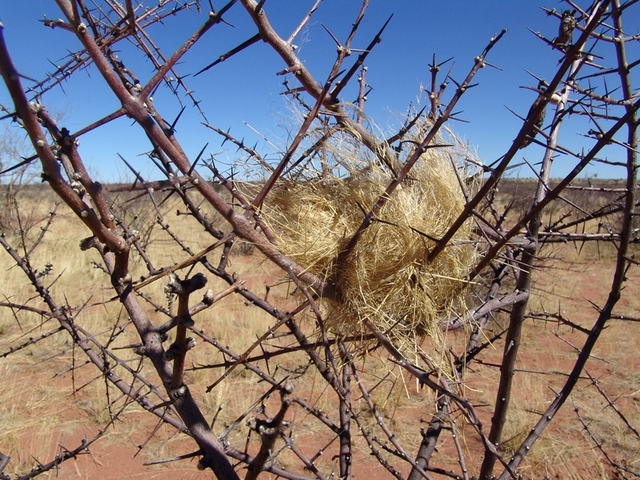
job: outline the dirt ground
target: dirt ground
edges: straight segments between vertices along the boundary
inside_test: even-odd
[[[24,453],[29,452],[42,462],[51,461],[56,453],[79,446],[83,438],[90,439],[102,429],[105,421],[89,405],[96,390],[88,387],[72,396],[72,379],[65,359],[47,358],[17,361],[10,355],[1,362],[3,390],[13,390],[13,414],[25,417],[23,428],[17,425],[15,435],[11,435],[15,444],[7,444],[8,437],[0,439],[0,451],[10,454],[22,468],[30,461]],[[49,478],[72,479],[114,479],[211,478],[211,473],[196,470],[196,460],[184,460],[156,465],[144,465],[147,461],[176,456],[194,450],[193,443],[183,435],[176,436],[168,427],[162,427],[154,433],[157,423],[152,417],[131,407],[132,412],[106,430],[105,434],[86,451],[43,476]],[[614,321],[605,333],[604,341],[587,366],[589,374],[600,379],[600,383],[621,410],[638,412],[640,408],[640,364],[637,354],[637,340],[640,336],[640,324]],[[556,309],[577,323],[588,326],[595,316],[595,307],[589,307],[585,299],[600,306],[605,299],[611,266],[609,261],[589,261],[539,272],[554,279],[545,282],[547,291],[541,292],[531,308],[549,312]],[[540,321],[529,323],[525,348],[519,366],[523,372],[532,371],[544,373],[568,372],[576,356],[567,354],[566,344],[580,345],[582,334],[564,327],[560,329]],[[572,456],[576,464],[562,466],[572,473],[572,478],[593,478],[593,466],[582,462],[585,451],[591,458],[598,455],[585,439],[585,431],[577,424],[575,410],[593,393],[586,380],[573,395],[573,404],[566,404],[545,437],[560,436],[562,448],[581,447]],[[395,422],[411,424],[421,415],[420,407],[407,402],[395,415]],[[640,311],[640,295],[626,295],[616,311],[630,315]],[[389,474],[373,462],[364,462],[371,467],[355,472],[355,478],[387,478]],[[502,353],[497,345],[492,355],[485,355],[482,360],[485,364],[497,363]],[[529,376],[523,374],[522,386],[528,396],[535,387]],[[545,473],[532,466],[524,470],[534,478],[542,478]],[[640,276],[631,274],[626,288],[636,290]],[[550,398],[548,392],[540,392],[540,398],[531,402],[539,407]],[[489,422],[490,411],[482,407],[478,409],[486,426]],[[53,418],[54,427],[40,425],[38,417]],[[488,367],[482,377],[490,378],[497,375],[496,369]],[[311,434],[307,440],[309,448],[320,441]],[[552,448],[558,448],[558,442],[540,441]],[[563,377],[558,375],[553,383],[559,388]],[[479,450],[479,446],[471,443],[466,446],[471,451]],[[420,392],[412,392],[413,400],[419,401]],[[470,384],[468,388],[482,388],[480,380],[477,385]],[[629,464],[638,463],[640,459],[628,458]],[[469,455],[469,467],[473,465],[473,455]],[[6,471],[15,473],[11,463]],[[514,441],[523,433],[515,432]],[[137,447],[146,444],[142,451]]]
[[[158,424],[157,418],[130,404],[112,425],[108,421],[115,412],[106,408],[104,381],[95,369],[84,366],[84,354],[60,333],[38,343],[38,348],[28,347],[0,358],[0,452],[12,457],[4,472],[11,475],[27,473],[34,464],[51,462],[60,451],[76,449],[84,439],[91,440],[104,428],[104,435],[83,452],[40,478],[78,479],[117,479],[212,478],[212,473],[197,471],[197,458],[156,463],[195,451],[195,444],[186,436]],[[594,379],[630,423],[640,430],[640,359],[638,355],[639,321],[612,320],[605,330],[573,395],[535,446],[522,467],[523,478],[592,479],[612,478],[596,440],[620,463],[635,471],[640,470],[640,443],[594,386]],[[578,257],[569,245],[546,252],[551,258],[536,272],[536,289],[528,307],[535,319],[527,319],[515,381],[513,409],[501,448],[506,456],[517,447],[563,384],[586,337],[577,329],[542,320],[542,315],[557,314],[584,328],[590,328],[597,316],[597,307],[605,302],[613,269],[612,256],[601,252],[583,252]],[[407,384],[375,398],[386,421],[416,450],[421,427],[430,419],[433,393]],[[485,432],[489,427],[503,345],[498,341],[473,363],[466,388],[472,394]],[[27,330],[7,308],[0,311],[0,355],[56,327],[52,322]],[[392,477],[371,456],[360,436],[354,429],[356,479]],[[632,268],[628,273],[626,288],[614,313],[638,318],[640,310],[640,269]],[[306,426],[305,413],[295,406],[289,414],[297,426],[296,444],[312,453],[326,444],[328,438]],[[482,448],[469,425],[460,420],[462,445],[470,472],[476,471]],[[243,320],[247,310],[243,305],[224,312],[235,317],[228,333],[229,341],[245,336],[253,339],[260,330]],[[252,288],[265,284],[264,273],[255,257],[234,257],[235,268],[240,269]],[[9,299],[18,285],[10,259],[3,253],[0,264],[7,280],[0,292]],[[456,452],[442,440],[434,466],[450,469],[458,468]],[[295,393],[302,397],[316,393],[311,385],[300,382]],[[251,379],[237,385],[232,399],[242,397],[242,390],[257,383]],[[217,409],[217,396],[206,400],[208,416]],[[464,340],[465,332],[450,332],[452,344]],[[323,457],[327,464],[335,463],[329,448]],[[218,432],[225,428],[225,420],[219,420],[214,429]],[[234,445],[241,450],[245,440],[236,437]],[[75,242],[60,248],[77,248]],[[581,417],[589,429],[579,422]]]

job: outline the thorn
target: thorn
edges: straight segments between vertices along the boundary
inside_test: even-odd
[[[208,145],[208,141],[197,156],[194,162],[189,170],[187,174],[187,176],[190,176],[201,157]]]
[[[0,172],[0,175],[10,172],[19,168],[22,166],[29,164],[29,163],[38,158],[37,154],[27,158],[21,157],[23,161]]]
[[[322,23],[320,23],[320,24],[323,28],[330,36],[336,44],[338,49],[338,51],[340,51],[344,48],[343,47],[339,41],[327,27]]]
[[[172,136],[175,132],[175,127],[178,121],[186,108],[184,105],[174,121],[171,125],[167,130],[166,134],[168,135],[166,136]]]
[[[135,170],[132,166],[121,154],[117,153],[117,154],[126,165],[132,172],[135,175],[136,179],[133,184],[133,188],[139,180],[141,184],[144,184],[144,181],[140,174]]]
[[[223,146],[226,141],[230,138],[230,127],[229,127],[226,133],[226,135],[222,143],[221,142],[221,147]]]
[[[255,43],[256,43],[262,38],[260,33],[258,33],[234,48],[219,56],[216,60],[205,67],[196,73],[194,77],[199,75],[236,54]]]

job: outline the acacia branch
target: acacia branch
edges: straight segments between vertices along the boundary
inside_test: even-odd
[[[130,93],[125,87],[117,74],[110,65],[92,36],[80,25],[76,25],[76,34],[93,60],[97,68],[109,86],[129,115],[141,126],[152,141],[170,158],[173,163],[182,173],[191,177],[191,182],[202,195],[234,228],[236,233],[243,238],[255,244],[257,248],[276,264],[285,270],[291,270],[303,281],[319,294],[331,296],[333,289],[332,285],[318,278],[294,262],[280,251],[264,237],[257,232],[245,216],[236,212],[213,188],[197,171],[193,170],[188,158],[173,136],[162,130],[150,114],[141,98]],[[74,15],[67,0],[57,0],[62,11],[73,24]]]
[[[349,257],[367,228],[373,223],[378,213],[391,197],[396,189],[405,179],[415,164],[428,148],[439,148],[431,144],[438,134],[441,128],[450,117],[457,102],[471,85],[471,81],[477,72],[485,66],[485,57],[488,53],[506,32],[504,29],[497,37],[491,39],[489,43],[480,56],[475,58],[474,65],[463,82],[459,86],[447,107],[432,125],[422,142],[417,146],[382,194],[364,217],[362,222],[345,247],[340,253],[336,262],[339,270],[345,268]],[[431,258],[431,252],[428,257]]]
[[[616,264],[608,297],[597,318],[564,385],[510,460],[509,465],[512,469],[517,468],[526,454],[548,425],[569,396],[576,384],[587,361],[607,323],[611,319],[613,309],[620,298],[629,263],[628,256],[629,245],[632,237],[633,221],[635,215],[637,171],[637,148],[638,144],[637,127],[637,110],[640,105],[640,100],[632,106],[627,106],[625,116],[615,124],[619,128],[626,125],[628,132],[628,143],[631,148],[627,149],[627,174],[626,178],[627,194],[625,198],[625,207],[623,212],[619,243],[616,258]],[[626,96],[631,94],[629,83],[629,72],[624,68],[626,51],[623,43],[619,42],[616,45],[620,70],[620,77]],[[622,31],[619,15],[616,24],[618,32]],[[504,472],[500,475],[500,480],[508,479],[508,474]],[[614,0],[614,11],[620,5]]]
[[[497,166],[493,167],[492,173],[476,194],[465,206],[463,210],[431,252],[429,257],[432,262],[444,249],[473,212],[501,177],[527,137],[532,131],[537,120],[550,99],[550,95],[545,95],[542,100],[537,103],[536,108],[530,110],[527,118],[506,154],[500,160]],[[601,2],[595,11],[593,16],[580,37],[567,51],[563,60],[555,75],[548,85],[547,92],[553,92],[557,89],[565,75],[575,60],[581,57],[581,51],[591,32],[599,25],[599,20],[606,10],[606,2]]]

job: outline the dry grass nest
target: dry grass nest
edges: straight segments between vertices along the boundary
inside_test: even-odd
[[[476,258],[476,248],[471,236],[472,222],[466,222],[443,252],[432,262],[427,261],[428,253],[460,214],[465,204],[463,189],[474,170],[469,171],[465,147],[454,137],[446,139],[447,146],[428,149],[420,158],[404,183],[393,193],[341,266],[337,264],[338,257],[361,224],[365,216],[393,179],[393,172],[356,143],[353,137],[343,134],[326,147],[324,167],[310,163],[292,177],[279,183],[270,194],[262,212],[264,218],[277,234],[280,248],[298,263],[321,278],[334,280],[340,299],[324,300],[327,328],[339,335],[357,335],[369,333],[363,323],[365,318],[378,329],[389,334],[401,350],[417,345],[417,336],[439,337],[438,320],[465,313],[465,301],[468,285],[465,278]]]

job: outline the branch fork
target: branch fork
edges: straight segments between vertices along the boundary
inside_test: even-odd
[[[173,370],[170,388],[172,392],[176,391],[183,386],[183,379],[185,360],[187,351],[195,346],[195,339],[186,336],[187,328],[193,326],[194,322],[189,313],[189,298],[192,293],[205,287],[207,279],[201,272],[188,279],[180,280],[176,274],[172,272],[169,276],[168,282],[165,288],[166,293],[178,295],[178,310],[176,332],[176,337],[174,342],[164,354],[165,361],[173,361]]]

